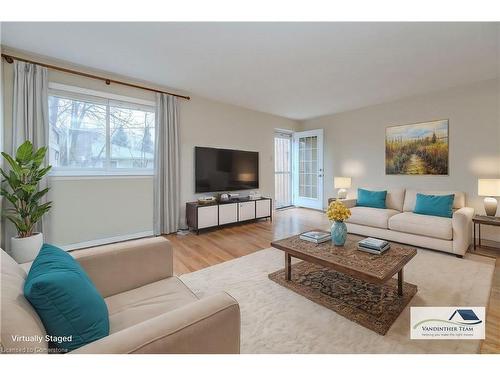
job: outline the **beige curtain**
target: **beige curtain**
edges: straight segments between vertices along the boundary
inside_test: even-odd
[[[15,60],[14,65],[13,121],[12,150],[14,152],[20,144],[27,140],[31,141],[36,149],[47,145],[48,127],[48,73],[47,68],[36,65]]]
[[[19,145],[28,140],[37,148],[48,145],[48,69],[38,65],[14,60],[13,111],[11,147],[9,151],[14,155]],[[16,232],[14,227],[10,223],[6,223],[5,228],[5,247],[10,248],[10,237],[16,236]],[[46,214],[38,224],[37,231],[44,231],[47,235],[47,216]],[[43,189],[49,185],[46,177],[40,183],[40,189]],[[48,154],[46,162],[48,164]]]
[[[171,95],[157,93],[156,102],[155,150],[154,200],[154,234],[158,235],[172,233],[177,231],[179,227],[180,191],[180,182],[179,161],[180,157],[179,142],[179,111],[177,98]]]

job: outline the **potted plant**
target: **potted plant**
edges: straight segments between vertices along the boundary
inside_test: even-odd
[[[334,222],[331,227],[331,232],[332,242],[337,246],[343,246],[345,243],[347,235],[347,228],[344,222],[346,220],[351,216],[350,210],[339,200],[334,200],[329,206],[326,213],[329,220]]]
[[[11,253],[18,263],[28,262],[35,258],[43,244],[43,234],[35,232],[36,224],[51,207],[51,202],[41,203],[41,199],[50,189],[39,190],[38,184],[51,168],[51,166],[43,167],[42,165],[48,147],[42,147],[35,151],[31,142],[25,141],[17,150],[14,158],[5,152],[1,153],[10,167],[9,171],[0,168],[0,172],[4,179],[0,190],[0,194],[6,198],[10,204],[3,212],[3,216],[13,223],[17,230],[17,236],[11,239]]]

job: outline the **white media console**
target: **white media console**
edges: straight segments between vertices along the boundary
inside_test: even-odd
[[[189,228],[199,233],[200,230],[205,229],[219,227],[225,225],[241,222],[247,222],[259,219],[272,219],[272,198],[261,198],[254,200],[241,200],[215,203],[203,204],[196,202],[190,202],[186,203],[186,221]]]

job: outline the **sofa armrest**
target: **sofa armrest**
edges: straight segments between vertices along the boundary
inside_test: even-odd
[[[353,199],[352,198],[348,199],[341,200],[341,201],[347,208],[351,208],[355,207],[357,203],[357,199]]]
[[[103,297],[106,297],[126,291],[169,277],[173,276],[173,254],[170,242],[165,238],[160,236],[112,244],[74,251],[70,253],[77,260],[87,273]]]
[[[75,354],[99,354],[103,353],[112,354],[128,353],[157,354],[238,354],[240,350],[240,312],[238,302],[226,293],[220,293],[192,303],[112,334],[71,352]]]
[[[472,219],[474,215],[474,209],[469,207],[464,207],[459,209],[453,213],[452,221],[453,249],[454,254],[463,256],[466,252],[471,244],[472,236]]]

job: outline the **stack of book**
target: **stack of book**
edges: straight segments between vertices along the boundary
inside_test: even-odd
[[[310,231],[308,232],[303,233],[300,235],[300,239],[318,244],[321,243],[328,241],[332,238],[331,237],[330,233],[319,231]]]
[[[390,248],[390,243],[386,241],[370,237],[362,240],[358,242],[358,250],[359,250],[374,254],[381,254],[386,251]]]

